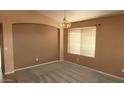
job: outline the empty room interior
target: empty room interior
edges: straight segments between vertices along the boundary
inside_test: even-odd
[[[124,83],[124,10],[24,10],[1,10],[0,13],[0,82],[3,83]]]

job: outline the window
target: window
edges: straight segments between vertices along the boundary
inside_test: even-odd
[[[95,57],[95,46],[96,32],[96,27],[94,26],[90,27],[76,28],[74,28],[70,29],[68,33],[68,53],[82,55],[91,57]]]

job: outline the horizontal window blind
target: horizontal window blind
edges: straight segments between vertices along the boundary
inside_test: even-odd
[[[80,49],[81,43],[80,45],[81,39],[80,40],[81,36],[81,33],[80,35],[81,31],[77,29],[75,30],[70,30],[68,34],[68,38],[69,36],[68,41],[68,52],[71,53],[76,54],[80,54]]]
[[[96,27],[94,26],[90,27],[78,28],[73,28],[69,30],[68,35],[68,53],[77,54],[91,57],[95,57],[95,47],[96,33]]]

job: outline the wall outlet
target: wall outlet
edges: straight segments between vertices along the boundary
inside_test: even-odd
[[[124,73],[124,69],[122,69],[121,72]]]
[[[36,58],[35,61],[38,62],[39,60],[39,58]]]

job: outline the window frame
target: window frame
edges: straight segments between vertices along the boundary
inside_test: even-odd
[[[86,26],[84,27],[77,27],[68,29],[67,34],[67,48],[66,53],[69,54],[74,55],[87,57],[91,58],[95,58],[96,56],[96,43],[97,31],[97,26]],[[94,57],[90,56],[87,56],[82,54],[70,53],[68,49],[69,47],[69,33],[71,29],[82,29],[89,28],[90,27],[94,27],[96,29],[95,36],[95,44]]]

